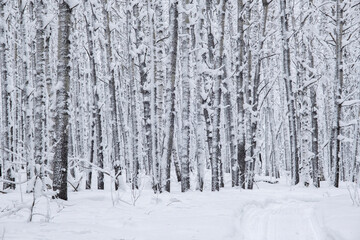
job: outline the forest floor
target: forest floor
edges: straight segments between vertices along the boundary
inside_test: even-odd
[[[227,240],[231,239],[244,240],[294,240],[298,239],[309,240],[360,240],[360,207],[354,206],[350,198],[346,183],[342,183],[340,188],[336,189],[323,182],[320,189],[299,186],[291,187],[283,180],[276,184],[261,182],[257,183],[254,190],[246,190],[225,188],[218,192],[211,192],[207,190],[203,192],[191,191],[180,194],[178,185],[174,187],[174,192],[155,195],[149,188],[135,193],[129,189],[116,192],[92,190],[69,193],[69,201],[65,202],[50,200],[43,197],[36,201],[33,220],[28,224],[29,212],[28,206],[32,204],[32,194],[22,194],[22,202],[19,190],[5,194],[0,194],[0,240],[10,239],[29,240],[35,239],[48,240],[66,239],[87,240],[126,240],[130,239],[159,240],[170,240],[174,239],[189,240]],[[10,209],[17,210],[9,214]]]

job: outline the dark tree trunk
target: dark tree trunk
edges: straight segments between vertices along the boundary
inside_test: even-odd
[[[69,41],[71,21],[71,11],[69,5],[64,1],[59,1],[59,13],[58,52],[58,58],[57,79],[59,87],[57,90],[56,108],[57,106],[56,129],[55,131],[58,141],[55,147],[54,164],[54,172],[53,187],[54,191],[57,191],[57,197],[64,200],[67,200],[67,183],[68,161],[68,133],[69,116],[68,112],[69,108],[68,104],[70,85],[70,68],[69,64],[70,60],[70,41]]]

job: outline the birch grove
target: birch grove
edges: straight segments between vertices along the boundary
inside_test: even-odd
[[[0,0],[0,30],[1,146],[0,177],[1,189],[15,189],[19,181],[28,181],[28,192],[33,192],[39,179],[44,192],[53,187],[57,197],[66,200],[68,191],[111,188],[117,191],[128,185],[135,191],[142,189],[147,179],[155,193],[172,192],[171,182],[181,181],[181,191],[198,190],[220,191],[226,185],[236,188],[252,189],[262,179],[274,183],[278,177],[289,177],[290,184],[320,187],[320,181],[328,180],[337,188],[342,181],[358,181],[360,172],[360,30],[360,3],[352,0],[325,1],[321,0],[261,0],[149,0],[145,1],[89,0],[26,0],[10,1]],[[224,180],[227,175],[231,176],[231,183]]]

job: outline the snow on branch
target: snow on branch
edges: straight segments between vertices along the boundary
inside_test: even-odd
[[[356,100],[352,100],[342,101],[341,104],[343,106],[351,106],[360,104],[360,99]]]

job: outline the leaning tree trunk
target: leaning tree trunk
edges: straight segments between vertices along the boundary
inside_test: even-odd
[[[54,158],[54,172],[53,187],[54,191],[58,191],[57,195],[60,199],[67,200],[67,183],[68,161],[68,134],[69,114],[68,115],[69,106],[70,74],[70,68],[69,64],[70,60],[70,41],[69,41],[71,21],[71,10],[68,4],[64,1],[59,1],[58,32],[58,59],[57,78],[58,86],[57,90],[56,107],[57,111],[55,132],[57,141],[57,143],[54,149],[55,153]]]

